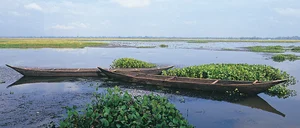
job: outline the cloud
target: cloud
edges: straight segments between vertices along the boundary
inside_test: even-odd
[[[62,25],[58,24],[54,26],[50,27],[53,29],[68,30],[81,28],[85,28],[84,29],[89,27],[89,24],[82,23],[78,22],[72,22],[74,23],[70,23],[67,25]]]
[[[120,5],[124,7],[131,8],[144,7],[150,5],[151,1],[149,0],[111,0],[111,1]]]
[[[290,16],[299,16],[300,18],[300,9],[292,8],[275,8],[274,10],[281,15]]]
[[[31,10],[35,10],[40,11],[44,10],[37,4],[35,3],[31,3],[23,6],[26,7],[24,8]]]

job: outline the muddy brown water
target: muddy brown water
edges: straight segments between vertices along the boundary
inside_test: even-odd
[[[96,85],[100,86],[99,92],[103,92],[107,88],[117,85],[135,95],[154,93],[167,97],[191,124],[197,127],[224,128],[253,128],[271,128],[276,127],[283,128],[287,127],[292,128],[298,128],[300,125],[299,119],[300,115],[299,107],[300,109],[300,95],[283,99],[272,97],[262,93],[255,97],[233,100],[229,97],[212,93],[202,92],[197,92],[189,90],[176,90],[160,88],[146,87],[142,85],[135,85],[98,78],[74,78],[70,77],[64,78],[20,78],[23,76],[6,67],[5,64],[9,64],[17,66],[40,67],[81,68],[79,67],[92,68],[99,66],[104,67],[108,67],[114,59],[125,57],[131,57],[163,65],[174,65],[178,67],[203,64],[216,63],[234,63],[265,64],[270,65],[285,71],[294,76],[299,80],[300,76],[300,61],[278,63],[266,58],[267,54],[259,53],[236,51],[222,51],[176,48],[154,48],[150,49],[126,48],[116,48],[95,48],[73,49],[0,49],[0,81],[6,81],[0,84],[0,127],[44,127],[52,121],[58,124],[65,116],[65,111],[64,106],[71,106],[75,105],[82,109],[91,101],[92,94],[95,90]],[[299,83],[289,87],[299,92],[300,88]],[[15,86],[6,87],[15,82]],[[180,91],[179,95],[176,91]]]

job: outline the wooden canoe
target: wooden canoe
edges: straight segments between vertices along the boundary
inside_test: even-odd
[[[29,68],[17,67],[6,64],[6,66],[7,66],[13,69],[21,74],[25,76],[44,77],[90,77],[105,76],[99,69],[95,68]],[[164,70],[166,70],[171,68],[174,66],[165,66],[167,67],[153,68],[119,68],[111,69],[112,71],[119,72],[140,72],[150,74],[159,74]]]
[[[249,94],[257,94],[265,91],[269,88],[276,85],[288,81],[286,80],[277,80],[265,82],[255,81],[230,81],[224,80],[202,79],[197,78],[179,77],[173,76],[153,75],[141,73],[132,73],[134,72],[128,73],[114,72],[98,67],[101,71],[103,73],[109,77],[115,79],[124,81],[150,85],[165,86],[165,87],[178,88],[189,89],[207,91],[219,91],[217,92],[235,91],[237,88],[239,92]]]
[[[159,93],[168,94],[172,94],[173,99],[172,97],[170,100],[176,99],[175,100],[171,102],[178,102],[178,99],[173,97],[181,96],[190,97],[192,97],[187,99],[185,98],[183,99],[189,100],[187,101],[199,100],[199,98],[208,100],[226,102],[251,108],[259,109],[264,111],[269,112],[285,117],[285,114],[281,112],[275,108],[261,97],[257,95],[241,95],[243,96],[237,95],[233,95],[229,96],[226,93],[222,92],[205,91],[186,89],[182,89],[178,90],[177,88],[170,88],[168,89],[164,89]],[[114,82],[108,81],[110,82],[103,82],[101,86],[105,85],[109,87],[113,87],[117,85],[123,88],[125,88],[137,90],[144,90],[142,91],[134,91],[131,93],[142,93],[146,91],[151,91],[164,88],[165,87],[158,86],[160,87],[150,86],[133,86],[133,84],[125,82],[121,82],[121,83],[118,81]]]

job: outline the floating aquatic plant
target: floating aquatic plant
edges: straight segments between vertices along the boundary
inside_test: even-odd
[[[282,62],[286,60],[293,61],[300,59],[299,57],[293,54],[277,54],[272,56],[272,60],[276,62]]]
[[[165,44],[161,44],[162,45],[158,45],[160,46],[158,47],[165,48],[169,46]]]
[[[192,127],[183,117],[173,104],[169,103],[168,99],[153,94],[141,96],[133,96],[127,92],[122,92],[117,86],[113,89],[107,89],[107,94],[98,94],[94,93],[95,98],[92,102],[92,104],[87,107],[83,114],[79,114],[75,107],[71,108],[67,108],[68,117],[60,122],[60,127],[65,128],[89,128],[93,127],[98,128],[104,128],[137,127],[176,127],[181,127],[188,128]]]
[[[278,46],[251,46],[246,48],[250,50],[250,51],[257,52],[261,52],[276,53],[283,53],[285,51],[283,46],[282,46],[276,45]]]
[[[291,50],[291,51],[296,52],[300,52],[300,46],[296,47],[293,47]]]
[[[111,66],[113,68],[152,68],[157,66],[154,64],[139,60],[132,58],[122,58],[114,60]]]
[[[296,83],[296,79],[292,76],[285,72],[273,67],[265,65],[260,65],[240,64],[203,64],[205,65],[191,66],[182,68],[178,68],[170,69],[166,71],[163,71],[162,75],[177,76],[185,77],[200,78],[216,79],[227,80],[250,81],[256,81],[254,80],[265,81],[266,81],[286,79],[289,81],[284,84],[283,84],[279,87],[273,87],[268,90],[269,94],[275,94],[279,96],[277,97],[285,97],[285,95],[289,95],[286,93],[292,92],[286,87],[289,85],[293,85]]]

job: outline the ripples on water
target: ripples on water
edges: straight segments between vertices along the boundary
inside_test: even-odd
[[[297,108],[300,108],[299,96],[292,97],[287,99],[280,99],[262,94],[257,95],[259,96],[243,99],[236,99],[212,93],[198,92],[187,90],[176,90],[160,88],[155,88],[116,82],[108,81],[98,78],[21,78],[22,76],[16,72],[6,67],[5,64],[9,64],[17,66],[42,67],[81,68],[79,67],[92,68],[99,66],[104,67],[108,67],[114,59],[125,57],[131,57],[163,65],[175,65],[179,67],[194,65],[214,63],[236,63],[265,64],[270,65],[285,71],[294,76],[299,80],[299,61],[277,63],[264,58],[265,54],[249,52],[199,50],[198,48],[209,48],[213,49],[224,48],[234,48],[257,45],[271,45],[268,43],[216,43],[194,44],[179,42],[163,42],[159,43],[155,42],[146,43],[149,45],[168,44],[168,48],[95,48],[71,49],[0,49],[0,80],[4,80],[5,83],[0,84],[0,127],[34,127],[43,126],[51,121],[57,122],[64,118],[65,110],[61,107],[76,105],[82,108],[91,100],[92,95],[98,83],[100,87],[99,92],[103,92],[107,87],[111,87],[118,85],[133,94],[144,94],[155,93],[167,97],[181,112],[188,121],[195,126],[208,127],[228,128],[235,127],[255,127],[259,128],[288,127],[296,127],[300,126],[299,118],[300,112]],[[144,46],[145,42],[136,43],[124,42],[125,45],[136,47],[137,46]],[[289,88],[300,91],[299,84]],[[7,88],[7,86],[13,83],[19,79],[14,86]],[[287,46],[299,44],[297,44],[282,43]],[[121,41],[120,45],[123,45]]]

